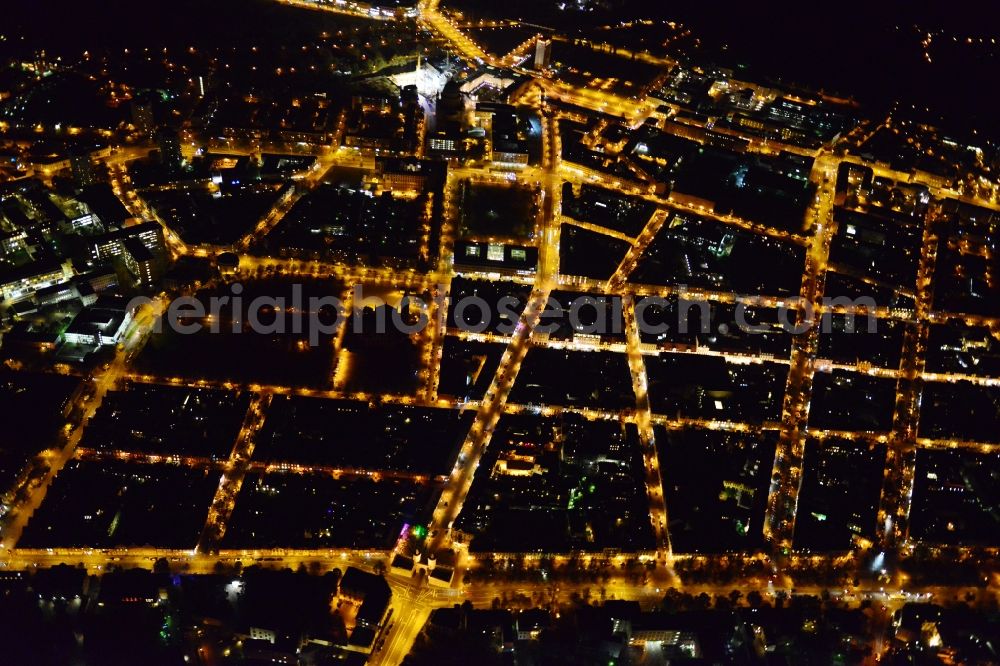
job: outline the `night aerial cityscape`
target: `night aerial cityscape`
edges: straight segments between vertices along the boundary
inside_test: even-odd
[[[1000,73],[1000,17],[985,3],[652,3],[638,0],[149,0],[141,2],[5,2],[0,32],[0,666],[292,665],[537,666],[1000,664],[1000,123],[992,87]]]

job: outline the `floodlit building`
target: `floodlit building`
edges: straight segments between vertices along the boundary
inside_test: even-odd
[[[407,65],[397,73],[390,75],[390,79],[401,89],[411,86],[415,86],[420,95],[427,97],[433,97],[437,95],[444,89],[448,79],[443,73],[428,61],[420,56],[418,56],[413,66]]]
[[[68,261],[61,263],[57,261],[38,261],[13,270],[0,277],[0,293],[5,301],[14,301],[32,296],[36,291],[68,281],[73,275],[72,261]]]
[[[125,243],[132,238],[138,241],[155,256],[160,255],[165,252],[165,245],[162,228],[155,222],[147,222],[95,237],[91,241],[91,258],[97,262],[105,262],[124,255],[126,251]]]
[[[538,254],[538,249],[530,246],[520,246],[497,243],[458,241],[455,245],[454,262],[456,269],[460,271],[464,268],[472,270],[495,272],[499,274],[513,274],[526,275],[534,273],[537,264]]]
[[[383,628],[387,616],[392,595],[392,591],[383,577],[368,573],[352,567],[348,567],[339,583],[338,592],[340,599],[359,605],[355,617],[355,626],[349,638],[349,648],[367,652],[371,650]]]
[[[110,299],[88,307],[84,308],[74,319],[65,332],[64,337],[67,343],[97,346],[110,346],[119,343],[132,320],[132,314],[119,299]]]
[[[552,43],[551,39],[539,37],[536,42],[534,61],[534,68],[540,70],[547,69],[551,61]]]
[[[126,266],[140,285],[148,287],[152,285],[158,274],[155,257],[150,250],[137,238],[133,237],[125,240],[123,247],[123,256]]]

